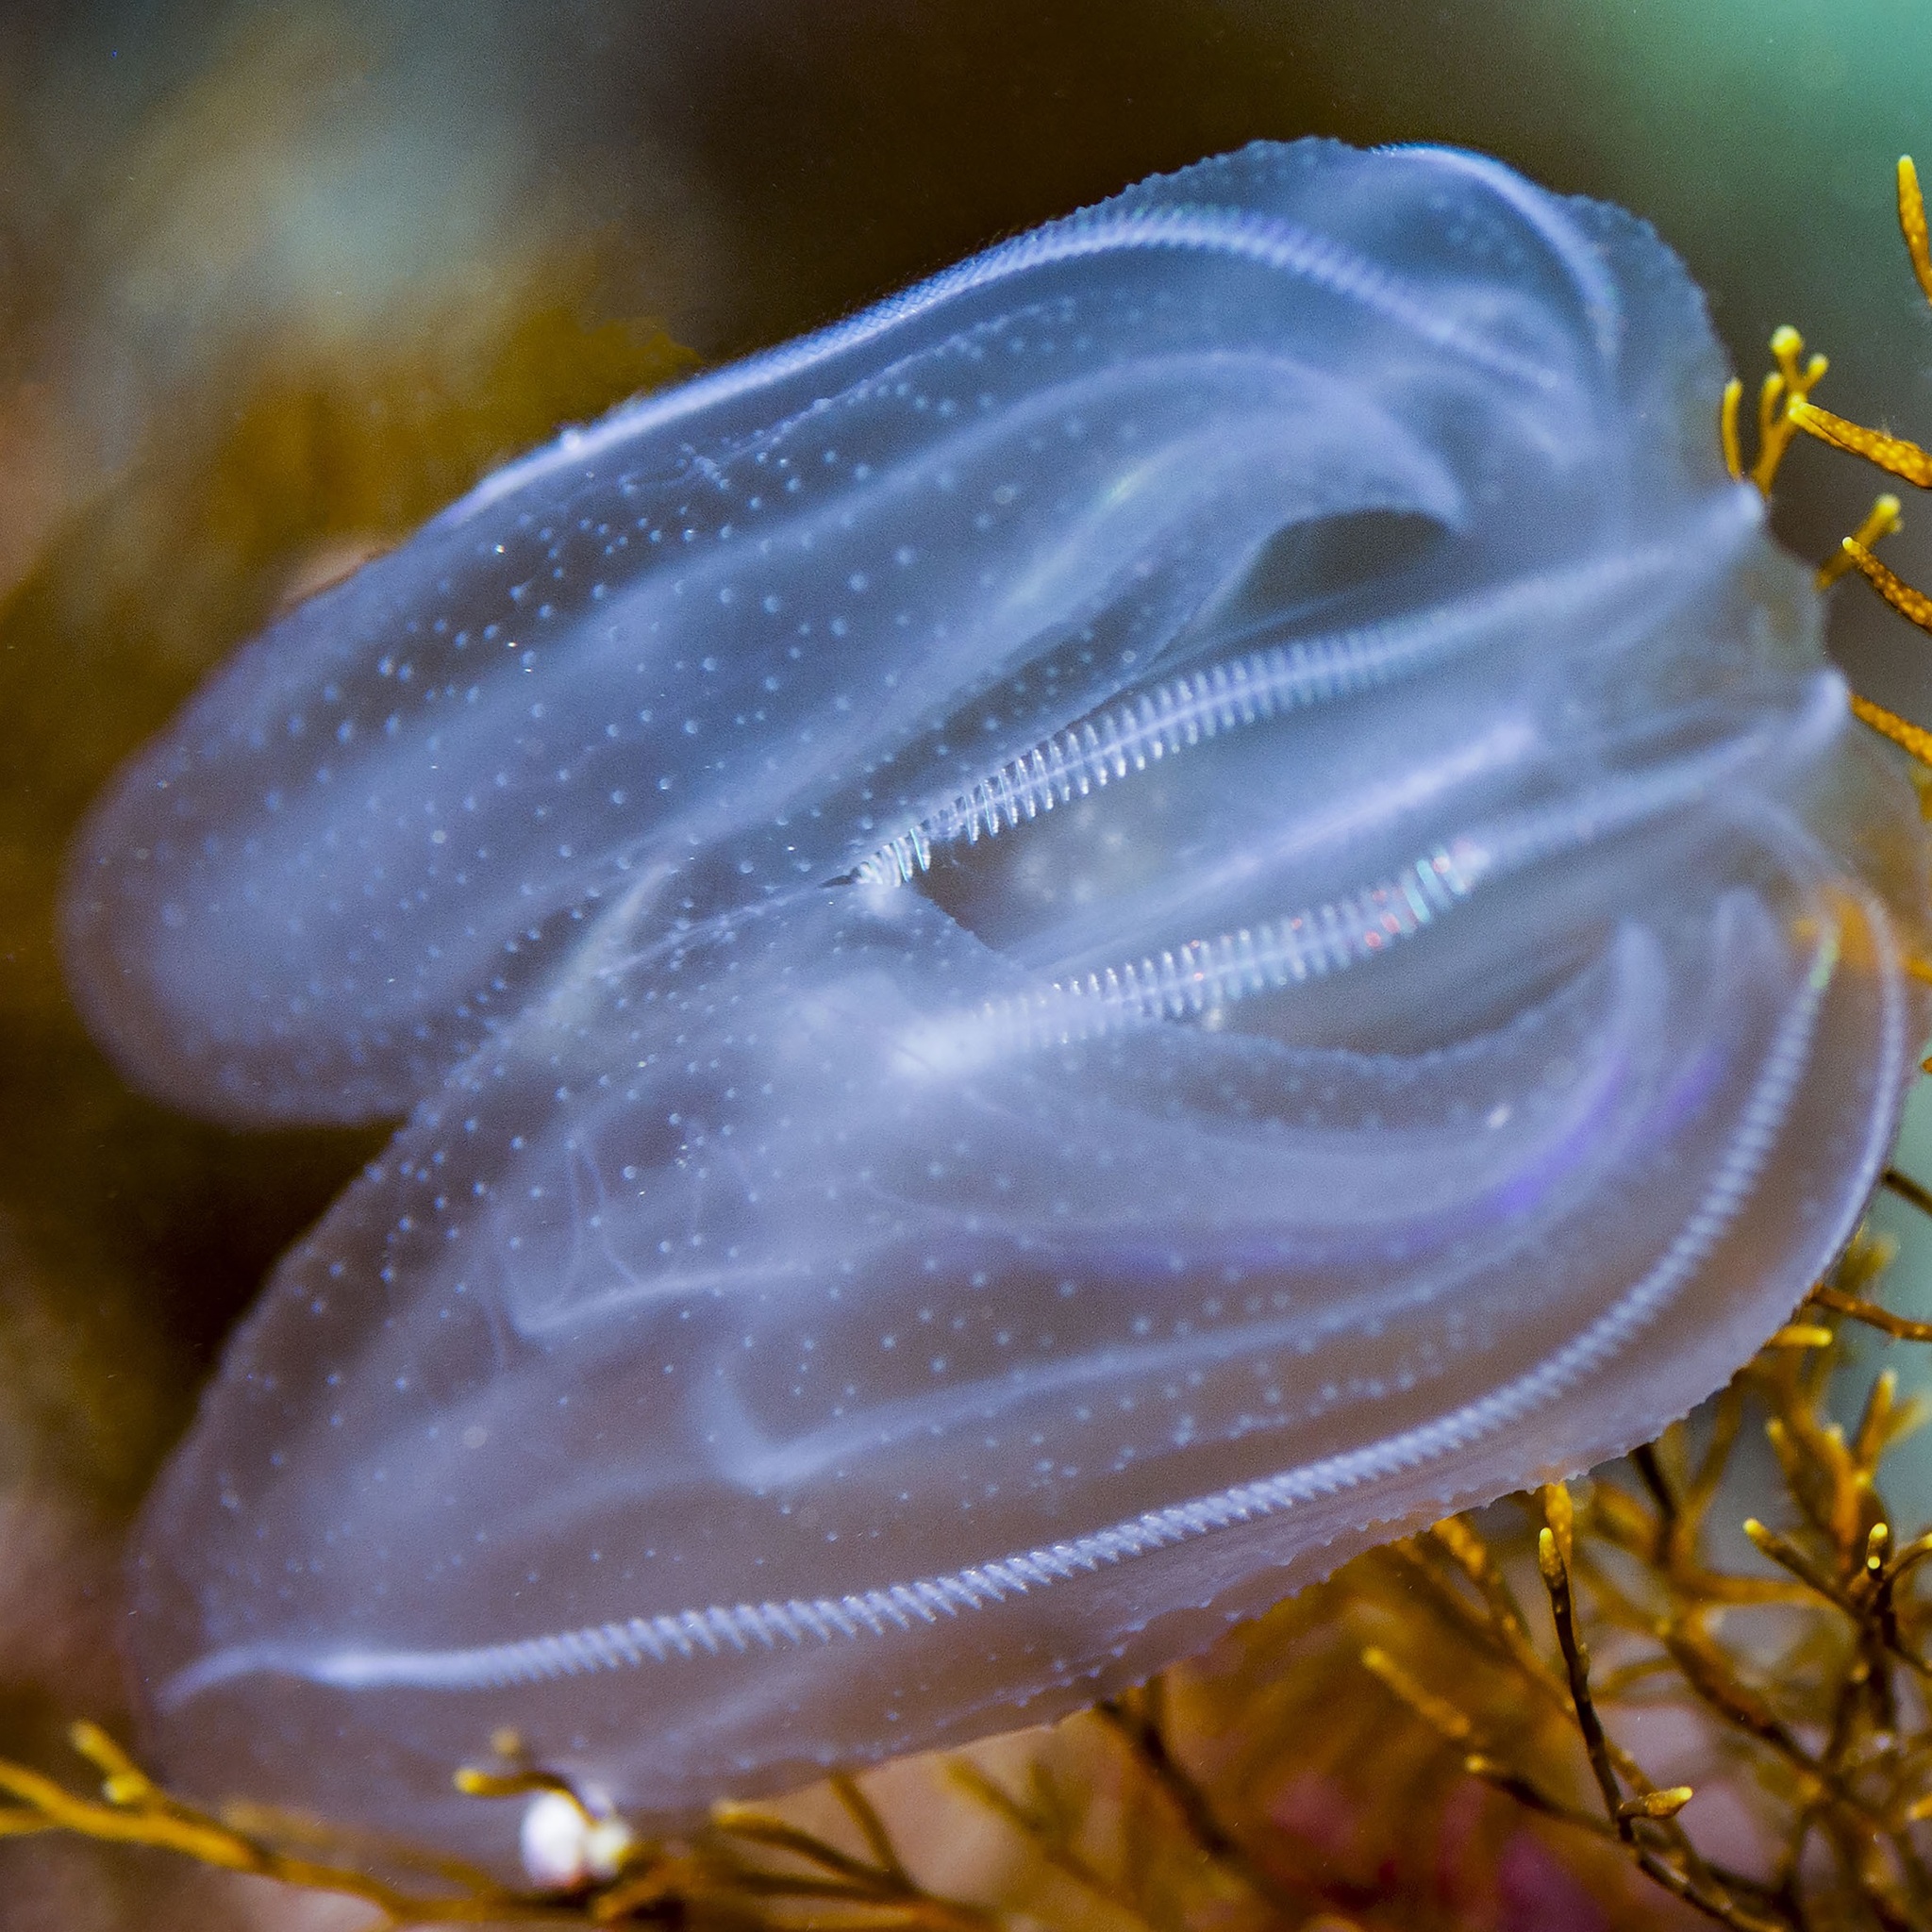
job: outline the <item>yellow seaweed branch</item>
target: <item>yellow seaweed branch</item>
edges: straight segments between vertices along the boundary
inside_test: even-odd
[[[1736,377],[1726,384],[1720,406],[1719,439],[1728,472],[1737,480],[1748,479],[1767,497],[1795,435],[1801,431],[1830,447],[1858,458],[1916,489],[1932,489],[1932,453],[1908,439],[1851,421],[1810,401],[1811,392],[1829,366],[1820,354],[1804,360],[1805,344],[1799,332],[1786,325],[1774,332],[1770,345],[1775,367],[1764,377],[1758,395],[1757,458],[1746,473],[1739,429],[1742,385]],[[1871,547],[1901,525],[1900,500],[1889,492],[1878,496],[1864,522],[1817,570],[1817,586],[1823,591],[1855,569],[1891,608],[1919,628],[1932,635],[1932,598],[1906,582],[1878,559]],[[1900,229],[1919,288],[1932,304],[1932,263],[1925,207],[1913,161],[1907,155],[1897,163],[1897,205]],[[1932,770],[1932,734],[1858,693],[1852,694],[1851,708],[1859,721]]]
[[[59,1831],[110,1843],[137,1845],[180,1854],[208,1867],[261,1876],[308,1890],[346,1895],[374,1907],[379,1925],[581,1922],[581,1914],[559,1908],[557,1902],[504,1887],[486,1874],[439,1860],[446,1883],[433,1893],[414,1893],[360,1867],[298,1856],[164,1792],[100,1726],[82,1721],[70,1728],[74,1750],[102,1775],[99,1798],[77,1795],[56,1779],[25,1766],[0,1759],[0,1791],[13,1802],[0,1810],[0,1837]]]
[[[1763,495],[1769,496],[1774,480],[1800,424],[1791,411],[1804,406],[1811,391],[1828,370],[1828,358],[1816,353],[1805,360],[1805,340],[1795,328],[1786,324],[1774,330],[1769,344],[1776,367],[1765,375],[1759,390],[1757,412],[1757,454],[1748,476]],[[1726,385],[1721,404],[1720,435],[1726,464],[1733,480],[1744,479],[1738,421],[1742,392],[1741,381],[1734,377]]]

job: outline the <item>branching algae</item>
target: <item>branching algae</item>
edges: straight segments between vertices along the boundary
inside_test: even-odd
[[[1724,368],[1696,290],[1647,227],[1608,207],[1557,200],[1475,156],[1295,143],[1210,160],[1026,236],[824,334],[636,406],[494,476],[398,551],[288,617],[215,680],[99,805],[74,862],[68,952],[85,1010],[135,1080],[237,1122],[410,1115],[392,1146],[279,1270],[154,1496],[137,1543],[135,1646],[161,1761],[185,1790],[303,1808],[508,1860],[518,1817],[450,1788],[502,1726],[586,1807],[658,1818],[1111,1697],[1369,1545],[1630,1449],[1725,1381],[1842,1250],[1879,1172],[1926,1013],[1916,980],[1926,860],[1912,793],[1856,725],[1820,650],[1817,592],[1764,535],[1761,491],[1726,478],[1709,430]],[[1766,445],[1824,425],[1794,360]]]

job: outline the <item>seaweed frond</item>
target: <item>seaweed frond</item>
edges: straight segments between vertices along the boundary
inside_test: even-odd
[[[1758,455],[1749,477],[1767,497],[1794,435],[1801,432],[1919,489],[1932,489],[1932,451],[1887,429],[1871,429],[1809,400],[1828,362],[1820,355],[1801,365],[1806,338],[1788,325],[1772,333],[1772,369],[1758,393]],[[1818,568],[1818,590],[1827,590],[1853,569],[1910,625],[1932,635],[1932,599],[1879,561],[1872,546],[1899,526],[1899,499],[1889,491],[1877,497],[1863,523]],[[1932,256],[1926,238],[1926,207],[1910,154],[1899,156],[1899,231],[1921,291],[1932,302]],[[1932,733],[1853,691],[1853,716],[1932,770]],[[1744,461],[1736,425],[1743,387],[1734,375],[1726,386],[1718,416],[1718,436],[1727,469],[1738,482],[1744,480]]]
[[[1797,329],[1786,324],[1774,330],[1769,344],[1775,365],[1760,384],[1757,410],[1757,457],[1747,475],[1762,494],[1769,496],[1774,480],[1800,424],[1794,411],[1805,408],[1811,391],[1828,370],[1828,358],[1816,353],[1806,358],[1804,339]],[[1720,422],[1721,444],[1733,480],[1745,479],[1738,425],[1743,385],[1733,377],[1723,393]]]
[[[1774,331],[1770,345],[1775,367],[1763,379],[1759,393],[1757,457],[1747,475],[1766,498],[1795,435],[1800,431],[1834,449],[1852,455],[1917,489],[1932,489],[1932,453],[1907,438],[1846,419],[1812,402],[1811,391],[1829,367],[1826,357],[1804,358],[1803,337],[1787,325]],[[1820,564],[1815,580],[1822,591],[1855,570],[1891,608],[1921,630],[1932,635],[1932,598],[1902,579],[1875,556],[1873,545],[1901,525],[1900,499],[1888,491],[1877,496],[1863,524]],[[1932,257],[1924,202],[1911,157],[1901,157],[1897,165],[1898,224],[1919,288],[1932,304]],[[1932,770],[1932,734],[1856,691],[1850,707],[1859,721]],[[1724,389],[1718,432],[1726,467],[1735,481],[1746,479],[1739,425],[1742,384],[1733,377]]]

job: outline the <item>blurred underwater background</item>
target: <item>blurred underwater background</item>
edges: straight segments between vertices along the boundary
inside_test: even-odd
[[[1932,321],[1897,239],[1891,171],[1900,152],[1932,153],[1932,10],[1906,0],[80,0],[64,8],[0,5],[0,1757],[78,1782],[65,1730],[79,1716],[125,1733],[118,1541],[233,1324],[276,1257],[381,1143],[381,1132],[230,1133],[175,1116],[127,1091],[84,1035],[64,992],[53,929],[61,852],[87,800],[216,663],[278,608],[390,545],[501,460],[638,391],[829,320],[991,242],[1164,170],[1260,137],[1448,142],[1490,151],[1553,189],[1615,200],[1646,216],[1692,268],[1747,386],[1781,322],[1833,358],[1820,398],[1840,414],[1932,440]],[[1630,1835],[1541,1811],[1596,1798],[1576,1726],[1512,1647],[1499,1574],[1457,1534],[1359,1564],[1230,1644],[1163,1694],[975,1755],[976,1773],[915,1767],[870,1781],[892,1847],[870,1841],[874,1813],[822,1791],[788,1816],[888,1883],[858,1879],[773,1832],[739,1834],[830,1887],[817,1897],[682,1866],[622,1907],[640,1916],[862,1924],[1458,1928],[1560,1932],[1705,1922],[1636,1868]],[[1892,1814],[1932,1759],[1860,1704],[1871,1749],[1832,1731],[1874,1682],[1861,1567],[1875,1521],[1872,1467],[1932,1374],[1925,1345],[1884,1337],[1826,1301],[1754,1374],[1724,1489],[1696,1485],[1721,1407],[1652,1460],[1579,1490],[1576,1572],[1597,1611],[1622,1591],[1631,1644],[1705,1590],[1679,1521],[1701,1495],[1726,1570],[1796,1595],[1740,1592],[1790,1625],[1739,1641],[1784,1662],[1796,1715],[1757,1705],[1685,1636],[1672,1668],[1702,1690],[1617,1722],[1636,1757],[1707,1768],[1719,1788],[1685,1812],[1691,1838],[1775,1866],[1770,1813],[1817,1815],[1800,1919],[1767,1891],[1732,1924],[1885,1926],[1932,1924],[1909,1820],[1865,1849],[1849,1816]],[[353,1927],[370,1907],[210,1871],[169,1854],[32,1833],[0,1844],[4,1932]],[[1932,727],[1932,645],[1854,581],[1835,591],[1830,645],[1861,691]],[[1799,555],[1823,557],[1864,514],[1875,479],[1853,460],[1808,444],[1786,461],[1775,522]],[[1865,1257],[1836,1293],[1932,1317],[1932,1220],[1893,1191],[1872,1212],[1896,1255],[1876,1288]],[[1527,1512],[1502,1506],[1489,1526],[1547,1668],[1557,1668]],[[1881,1482],[1902,1541],[1932,1519],[1932,1429],[1891,1449]],[[1851,1582],[1805,1585],[1734,1533],[1747,1512],[1801,1531]],[[1932,515],[1910,501],[1886,560],[1932,587]],[[1932,1094],[1919,1093],[1895,1165],[1932,1184]],[[1602,1639],[1599,1657],[1639,1687],[1658,1671]],[[1466,1769],[1510,1739],[1507,1775]]]

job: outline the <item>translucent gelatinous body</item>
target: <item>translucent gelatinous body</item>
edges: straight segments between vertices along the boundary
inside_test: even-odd
[[[1649,230],[1611,208],[1555,200],[1479,158],[1302,143],[1208,161],[1013,242],[826,334],[641,405],[498,475],[398,551],[288,618],[215,681],[100,807],[75,866],[69,948],[87,1011],[138,1080],[234,1120],[409,1118],[391,1148],[279,1270],[152,1503],[140,1541],[137,1648],[165,1763],[183,1780],[500,1849],[515,1823],[448,1790],[499,1725],[629,1807],[670,1815],[846,1762],[1054,1714],[1157,1668],[1373,1541],[1628,1447],[1710,1391],[1779,1323],[1846,1235],[1877,1170],[1922,1019],[1899,961],[1925,871],[1911,797],[1853,734],[1805,577],[1768,544],[1756,494],[1724,480],[1710,426],[1722,367],[1695,290]]]

